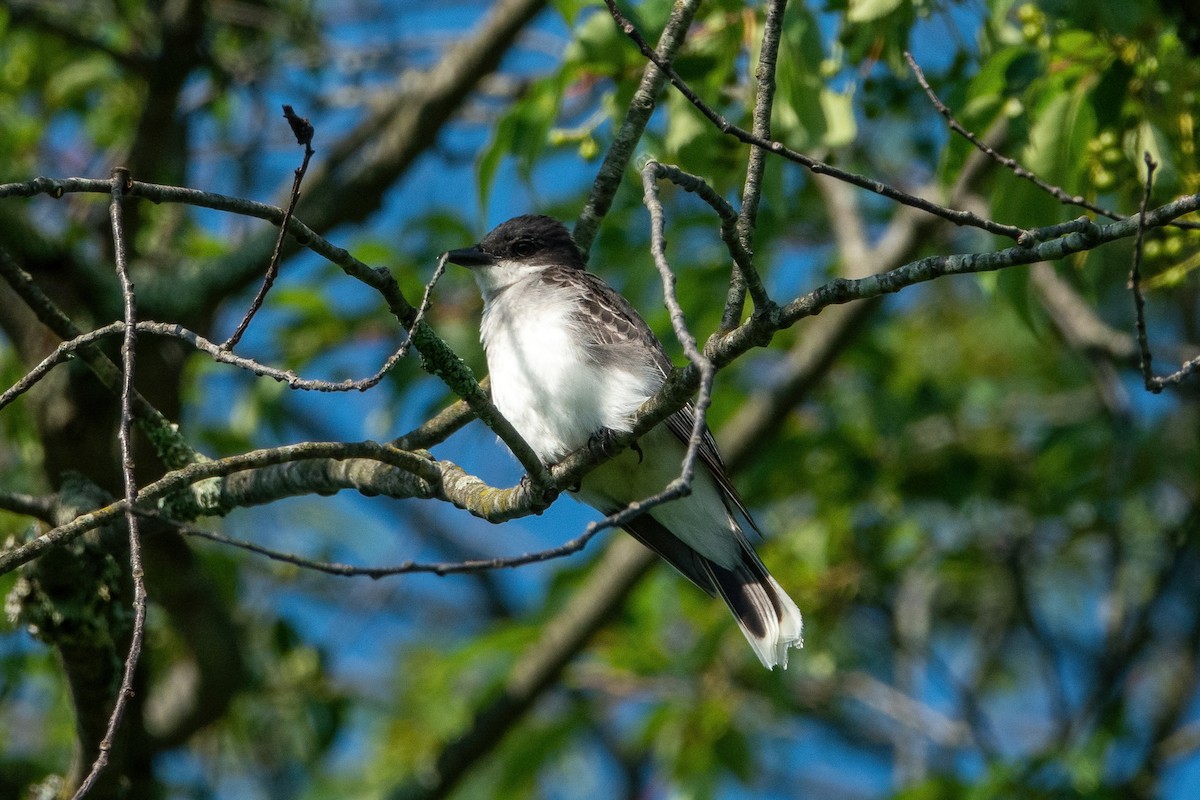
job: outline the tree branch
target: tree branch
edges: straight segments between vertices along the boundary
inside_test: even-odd
[[[1134,301],[1136,338],[1139,350],[1139,363],[1146,391],[1157,394],[1168,386],[1177,385],[1194,373],[1200,370],[1200,356],[1184,363],[1181,368],[1166,376],[1154,376],[1145,318],[1145,302],[1141,287],[1141,263],[1143,251],[1142,242],[1147,225],[1145,221],[1154,175],[1157,165],[1148,152],[1143,155],[1147,171],[1140,211],[1136,216],[1137,225],[1129,284]]]
[[[434,67],[419,75],[402,75],[384,103],[348,135],[325,150],[327,157],[308,175],[306,192],[295,213],[317,230],[329,230],[341,224],[361,221],[381,206],[389,191],[421,154],[437,144],[439,131],[446,125],[483,78],[494,71],[523,28],[546,6],[546,0],[497,0],[471,34],[447,51]],[[186,297],[190,306],[198,296],[205,305],[216,304],[258,277],[273,248],[275,235],[266,233],[245,243],[238,251],[200,269],[189,269],[173,273],[144,287],[150,315],[168,319],[181,318],[176,299]]]
[[[121,404],[118,438],[120,444],[126,527],[128,534],[129,564],[133,590],[132,601],[133,616],[132,633],[119,687],[104,736],[100,743],[90,771],[77,788],[73,799],[79,800],[89,793],[106,767],[128,703],[133,694],[134,674],[140,659],[145,632],[146,606],[146,591],[137,520],[134,509],[138,500],[138,488],[135,476],[132,435],[134,381],[136,362],[136,308],[133,285],[129,277],[122,209],[125,188],[129,182],[129,174],[123,167],[112,171],[110,212],[116,273],[122,290],[125,329],[121,348],[122,366]]]
[[[726,365],[750,349],[768,342],[774,333],[830,306],[893,293],[915,284],[948,275],[992,271],[1043,260],[1053,260],[1136,234],[1139,224],[1154,228],[1200,208],[1200,195],[1192,195],[1147,212],[1143,222],[1131,218],[1099,226],[1086,220],[1032,231],[1038,243],[1031,247],[1016,246],[998,252],[928,257],[890,271],[857,279],[836,279],[782,306],[757,314],[729,333],[710,337],[704,353],[717,369]],[[441,492],[434,492],[429,484],[404,496],[439,496],[495,522],[542,510],[560,489],[574,485],[588,471],[611,456],[600,443],[573,453],[549,471],[545,482],[498,491],[445,462],[407,461],[403,468],[416,470],[424,482],[441,480]],[[638,411],[631,431],[613,438],[617,450],[626,447],[684,405],[700,384],[701,371],[695,364],[674,371],[661,390]],[[0,556],[0,572],[34,556],[50,544],[41,538]],[[172,473],[181,484],[210,475],[194,467]],[[210,513],[220,513],[228,508],[220,500],[201,504]],[[274,451],[277,464],[295,458],[283,449]],[[239,469],[268,464],[248,462]],[[227,474],[225,465],[211,474]]]
[[[312,157],[315,153],[311,145],[314,132],[313,126],[309,120],[296,115],[292,107],[285,104],[282,109],[298,142],[305,147],[301,165],[294,172],[293,185],[280,227],[279,233],[269,261],[265,277],[249,308],[230,336],[222,345],[223,350],[232,350],[242,338],[252,319],[261,307],[278,274],[281,259],[289,222],[293,216],[300,197],[300,188]]]
[[[678,75],[670,65],[663,62],[649,46],[633,24],[621,14],[614,0],[604,0],[619,28],[638,46],[641,52],[667,74],[671,82],[721,133],[737,139],[743,143],[760,147],[806,168],[816,174],[825,174],[901,203],[940,217],[956,224],[974,227],[1027,244],[1035,241],[1027,231],[1014,226],[997,223],[980,217],[970,212],[947,208],[902,191],[882,182],[837,168],[786,147],[783,143],[761,137],[734,125],[704,102]]]
[[[63,340],[78,339],[82,334],[72,321],[36,284],[31,276],[17,265],[5,251],[0,248],[0,275],[43,323]],[[131,412],[142,431],[153,444],[156,452],[166,466],[175,467],[192,463],[200,458],[183,437],[175,426],[137,392],[131,393]],[[105,387],[115,395],[120,396],[122,381],[122,372],[105,354],[88,342],[77,349],[81,358]],[[12,399],[6,391],[4,403]],[[0,197],[4,187],[0,185]],[[111,182],[107,190],[111,192]]]
[[[573,232],[574,241],[585,253],[590,251],[601,221],[607,213],[634,151],[656,106],[657,99],[667,81],[667,76],[654,61],[646,65],[640,83],[626,111],[626,115],[607,151]],[[685,39],[699,4],[699,0],[677,0],[659,40],[657,52],[661,63],[670,63]]]
[[[756,72],[757,84],[752,129],[755,136],[765,139],[771,138],[771,118],[776,87],[775,79],[777,58],[786,0],[769,0],[760,47],[759,63]],[[737,222],[737,235],[740,248],[747,254],[753,253],[753,240],[762,188],[761,183],[766,164],[766,151],[757,146],[751,146],[742,196],[742,206]],[[720,330],[731,330],[740,320],[744,306],[746,291],[750,291],[757,307],[767,306],[770,301],[748,254],[745,265],[735,260]]]
[[[544,465],[516,430],[498,411],[464,362],[420,317],[420,310],[413,307],[403,295],[393,275],[387,269],[373,269],[317,234],[294,216],[287,228],[299,243],[343,269],[345,273],[379,292],[396,318],[411,329],[410,340],[422,356],[422,368],[441,379],[470,406],[473,412],[506,443],[528,473],[535,488],[547,493],[551,481]],[[282,224],[284,212],[278,208],[257,202],[179,187],[140,183],[131,182],[127,195],[149,199],[155,202],[178,202],[266,219]],[[23,183],[0,184],[0,197],[27,197],[44,193],[56,198],[72,192],[109,192],[109,183],[92,179],[72,178],[57,180],[42,177]],[[22,285],[13,284],[19,293],[30,287],[36,290],[31,278],[0,251],[0,276],[13,280],[8,273],[15,272]],[[55,331],[64,339],[76,338],[80,332],[66,319],[67,325]]]

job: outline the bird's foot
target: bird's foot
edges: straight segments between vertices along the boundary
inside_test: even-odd
[[[616,440],[619,434],[610,428],[605,427],[598,430],[589,438],[589,447],[598,447],[606,457],[611,458],[618,454],[620,449],[617,445]],[[636,441],[629,445],[629,449],[637,453],[639,465],[644,459],[644,453]]]
[[[524,493],[534,497],[540,508],[535,508],[534,513],[540,515],[557,497],[559,493],[558,489],[552,486],[538,488],[528,474],[521,475],[519,483],[519,489]]]

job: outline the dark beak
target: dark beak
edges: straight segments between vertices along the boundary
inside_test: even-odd
[[[452,250],[446,253],[446,257],[449,262],[468,267],[474,267],[491,265],[496,263],[496,260],[490,255],[481,250],[477,245],[472,247]]]

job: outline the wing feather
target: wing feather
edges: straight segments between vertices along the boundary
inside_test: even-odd
[[[627,300],[593,273],[564,267],[546,269],[542,276],[547,282],[579,291],[580,297],[576,313],[580,329],[585,335],[589,350],[599,363],[627,362],[648,359],[664,381],[674,367],[662,344],[646,322]],[[730,513],[736,513],[757,532],[758,528],[741,497],[730,480],[711,431],[706,424],[703,430],[698,452],[700,461],[713,477],[721,491],[722,499]],[[690,402],[667,419],[666,426],[686,446],[691,438],[695,420],[694,404]]]

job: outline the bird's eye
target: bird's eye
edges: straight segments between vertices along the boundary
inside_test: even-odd
[[[513,254],[520,258],[527,258],[535,254],[537,248],[535,242],[529,239],[519,239],[513,245]]]

